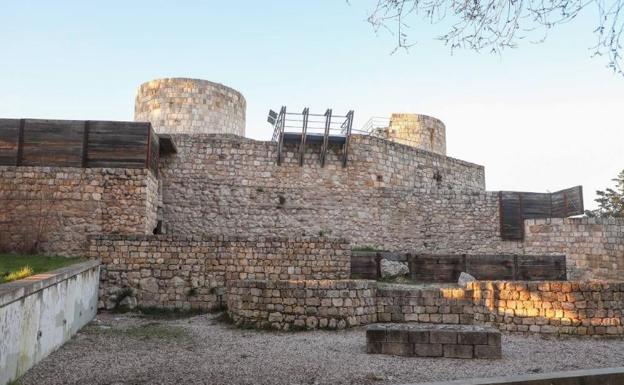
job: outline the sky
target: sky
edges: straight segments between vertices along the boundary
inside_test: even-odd
[[[366,0],[264,1],[33,1],[23,0],[3,3],[0,14],[0,117],[29,118],[132,120],[136,88],[145,81],[165,77],[189,77],[211,80],[239,90],[247,98],[247,137],[268,140],[273,130],[266,122],[267,111],[285,105],[292,111],[310,107],[312,112],[324,112],[328,107],[339,113],[355,110],[355,129],[374,116],[388,116],[393,112],[421,113],[437,117],[447,125],[447,155],[485,166],[487,189],[546,192],[583,184],[586,208],[594,208],[595,189],[604,189],[624,166],[624,77],[607,70],[605,58],[591,58],[596,15],[589,11],[572,22],[552,30],[544,44],[522,41],[518,48],[504,51],[501,55],[460,50],[454,52],[435,39],[444,29],[416,18],[410,19],[409,35],[416,44],[407,52],[392,53],[397,37],[386,31],[375,32],[365,20],[375,2]]]

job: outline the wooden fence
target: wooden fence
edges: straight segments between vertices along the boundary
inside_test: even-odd
[[[159,140],[150,123],[136,122],[21,119],[0,119],[0,165],[25,166],[95,167],[116,168],[148,168],[157,174],[159,155]]]
[[[513,192],[503,191],[499,192],[500,234],[503,239],[508,240],[520,240],[524,239],[524,219],[530,219],[553,218],[563,218],[575,215],[580,215],[584,213],[582,186],[578,186],[552,193]]]
[[[547,256],[533,255],[474,255],[462,254],[450,255],[372,252],[353,251],[351,261],[351,273],[353,278],[372,279],[378,279],[380,275],[380,259],[388,259],[407,263],[410,271],[410,278],[417,282],[430,283],[448,283],[457,282],[461,272],[467,272],[479,280],[519,280],[523,281],[546,280],[566,280],[566,259],[564,255]]]

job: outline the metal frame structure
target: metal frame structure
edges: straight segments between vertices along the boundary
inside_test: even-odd
[[[283,158],[283,150],[285,138],[290,142],[298,140],[298,157],[299,165],[303,166],[305,162],[305,151],[310,142],[321,142],[321,147],[319,157],[321,167],[324,167],[327,159],[327,153],[332,143],[342,143],[342,166],[347,167],[349,146],[353,130],[353,121],[354,111],[350,111],[345,115],[335,115],[332,109],[327,109],[324,114],[312,114],[306,106],[301,113],[288,113],[286,107],[282,106],[279,113],[273,111],[269,112],[268,120],[274,127],[272,141],[277,142],[277,164],[281,165]],[[369,133],[361,133],[366,135]]]

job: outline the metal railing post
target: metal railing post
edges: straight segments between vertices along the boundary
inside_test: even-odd
[[[305,150],[306,141],[307,137],[307,130],[309,115],[309,108],[305,107],[302,113],[303,117],[302,128],[302,133],[299,151],[299,162],[300,166],[303,166],[304,162]]]
[[[276,129],[278,129],[278,138],[277,155],[277,164],[281,166],[282,156],[282,150],[283,144],[284,130],[286,115],[286,107],[282,106],[278,120]]]
[[[325,124],[325,128],[322,147],[321,150],[320,158],[321,162],[321,167],[324,167],[325,160],[328,147],[328,142],[330,127],[331,125],[332,109],[327,109],[326,113],[325,114],[326,119]]]
[[[345,143],[343,149],[343,167],[346,167],[348,159],[348,153],[352,128],[353,118],[354,113],[353,110],[350,110],[347,115],[347,122],[345,137]]]

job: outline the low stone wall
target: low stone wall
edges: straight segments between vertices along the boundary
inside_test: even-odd
[[[98,261],[88,261],[47,273],[33,276],[26,279],[0,285],[0,385],[10,383],[63,344],[95,316],[97,308],[99,265]]]
[[[308,317],[326,317],[324,306],[332,306],[331,314],[350,314],[354,311],[366,316],[347,321],[343,326],[352,326],[375,322],[413,322],[439,324],[455,324],[492,326],[505,331],[563,335],[624,336],[624,283],[600,282],[537,281],[533,282],[505,281],[479,281],[471,283],[465,288],[439,287],[406,287],[394,288],[371,281],[331,281],[317,291],[307,289],[308,285],[313,288],[314,282],[233,281],[228,287],[228,308],[236,323],[284,329],[294,325],[311,329],[323,327],[313,321],[307,322]],[[324,290],[334,290],[342,282],[351,285],[365,285],[365,291],[352,298],[365,298],[366,302],[321,301],[331,297]],[[361,304],[368,305],[370,300],[374,303],[374,314],[369,312],[370,308],[358,309]],[[284,310],[285,301],[300,305],[295,309]],[[346,295],[347,291],[338,292]]]
[[[254,279],[286,280],[291,279],[347,279],[350,273],[350,247],[345,239],[308,237],[288,238],[252,236],[184,236],[170,235],[126,236],[109,235],[93,237],[91,241],[90,257],[102,259],[100,298],[100,307],[112,308],[121,301],[120,296],[128,297],[125,304],[133,306],[210,310],[223,305],[223,294],[227,280]]]
[[[376,281],[354,280],[329,280],[277,281],[239,280],[228,282],[227,297],[228,313],[237,325],[285,330],[294,329],[315,329],[319,328],[338,329],[377,322],[376,309]]]
[[[32,167],[0,166],[0,249],[29,252],[35,247],[47,253],[68,256],[86,256],[89,249],[88,236],[101,233],[136,234],[151,234],[157,222],[158,180],[148,169],[79,168],[71,167]]]
[[[566,335],[624,335],[623,319],[624,303],[624,283],[602,282],[518,282],[476,282],[469,285],[466,294],[471,297],[474,304],[473,310],[476,323],[496,326],[500,329],[512,332],[529,332]]]
[[[569,279],[586,280],[592,279],[603,280],[617,280],[624,276],[624,219],[610,218],[567,218],[563,219],[542,219],[525,221],[525,237],[524,246],[525,252],[541,254],[565,254],[567,258],[568,275]]]
[[[470,295],[465,289],[432,287],[424,288],[412,288],[405,286],[399,289],[381,285],[377,290],[377,303],[378,321],[383,322],[415,322],[441,324],[474,324],[474,318],[473,303]]]

